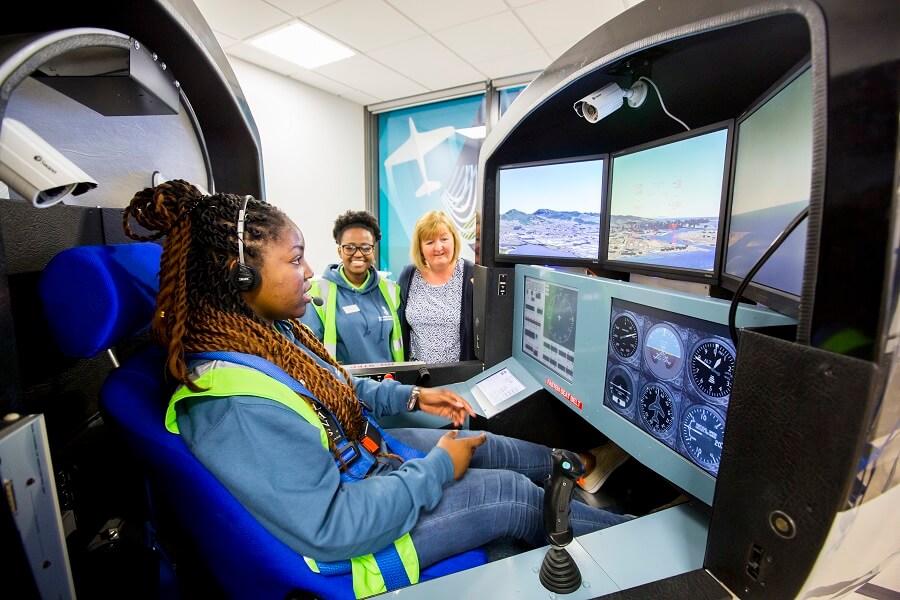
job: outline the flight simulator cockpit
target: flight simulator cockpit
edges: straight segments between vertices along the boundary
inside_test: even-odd
[[[889,0],[855,3],[852,16],[841,0],[643,0],[587,35],[534,79],[490,129],[478,157],[480,253],[474,280],[475,360],[449,364],[396,363],[347,367],[353,374],[452,388],[467,399],[477,414],[466,425],[555,447],[554,476],[545,489],[546,548],[514,550],[495,560],[388,592],[400,598],[835,598],[877,573],[900,548],[882,532],[900,530],[895,471],[884,470],[898,456],[896,371],[898,242],[896,155],[898,122],[896,5]],[[44,21],[34,16],[0,29],[0,116],[41,123],[50,137],[70,138],[55,114],[74,122],[101,188],[129,198],[152,169],[183,174],[208,188],[264,196],[259,138],[242,93],[211,31],[191,2],[147,2],[147,18],[137,19],[131,6],[68,8]],[[8,203],[0,209],[0,325],[5,405],[39,391],[29,362],[41,352],[11,321],[43,323],[36,331],[49,339],[45,320],[33,315],[37,285],[30,254],[38,229],[53,248],[119,244],[122,213],[113,206],[65,206],[43,221],[30,204]],[[184,504],[177,515],[222,590],[239,598],[264,589],[280,597],[344,597],[285,546],[266,546],[254,564],[289,566],[263,581],[216,537],[218,513]],[[595,495],[574,491],[579,465],[563,449],[580,451],[612,441],[630,457]],[[574,539],[566,522],[569,502],[586,502],[637,518]],[[227,492],[220,494],[224,518],[249,539],[273,539]],[[90,72],[97,56],[126,66],[110,107],[110,73]],[[159,97],[140,88],[143,65],[174,106],[147,106]],[[382,425],[447,426],[446,421],[415,413]],[[197,474],[172,469],[154,481],[187,488]],[[121,399],[109,422],[137,420],[139,410]],[[79,375],[76,387],[99,395],[101,376]],[[133,123],[116,109],[172,118]],[[189,458],[159,436],[179,466]],[[107,137],[126,148],[110,161]]]
[[[817,351],[826,348],[857,356],[867,351],[810,316],[823,302],[822,255],[831,253],[816,234],[822,227],[825,156],[824,68],[815,25],[796,14],[733,13],[722,22],[696,21],[688,34],[674,26],[643,38],[662,23],[681,22],[664,5],[643,5],[610,22],[563,55],[524,91],[487,139],[478,164],[482,210],[482,262],[476,269],[476,346],[485,369],[456,388],[480,409],[472,425],[564,448],[586,447],[605,436],[632,456],[630,475],[612,476],[608,506],[639,514],[637,520],[575,539],[566,547],[581,571],[581,586],[562,591],[570,597],[671,597],[676,584],[707,591],[710,574],[739,597],[790,597],[803,587],[826,585],[831,576],[812,570],[813,556],[791,561],[783,553],[823,541],[826,525],[816,522],[821,498],[812,471],[841,467],[817,459],[807,436],[832,434],[848,425],[833,411],[838,398],[859,393],[846,389],[813,392],[818,383],[839,387],[868,379],[850,358],[842,365]],[[515,597],[541,597],[561,590],[545,584],[546,550],[537,550],[488,564],[469,589],[500,597],[516,579]],[[634,499],[672,489],[689,501],[658,511]],[[406,597],[448,597],[437,581],[401,592]],[[447,578],[464,586],[472,573]],[[786,564],[809,566],[802,575]]]

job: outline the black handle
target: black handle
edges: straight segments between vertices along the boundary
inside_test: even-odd
[[[423,387],[429,387],[431,376],[430,372],[426,366],[420,366],[418,369],[418,376],[414,384]]]
[[[578,455],[567,450],[554,449],[551,454],[553,462],[553,468],[551,476],[545,485],[544,508],[544,529],[549,542],[556,546],[565,546],[573,540],[573,533],[569,521],[570,503],[577,480],[584,475],[585,469]]]

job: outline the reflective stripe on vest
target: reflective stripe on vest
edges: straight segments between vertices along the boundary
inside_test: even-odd
[[[315,280],[309,292],[311,296],[319,296],[323,301],[324,308],[313,303],[312,305],[316,311],[323,325],[323,343],[331,356],[337,358],[336,304],[337,286],[335,282],[324,280]],[[395,362],[403,362],[405,358],[403,346],[403,338],[397,309],[400,303],[400,289],[398,283],[380,277],[378,287],[389,309],[393,324],[390,336],[390,349],[392,357]],[[325,281],[329,284],[323,288],[319,285],[320,281]]]
[[[200,366],[195,372],[197,376],[193,382],[205,390],[196,393],[183,384],[177,388],[170,401],[165,416],[166,429],[173,433],[179,433],[175,408],[177,402],[190,397],[212,397],[249,396],[267,398],[286,405],[319,430],[322,447],[328,449],[328,438],[323,425],[313,409],[295,392],[283,384],[256,370],[238,365],[223,367],[211,362]],[[306,562],[314,572],[326,575],[352,573],[354,593],[357,598],[363,598],[419,582],[419,562],[411,536],[407,533],[385,548],[373,554],[353,558],[348,561],[320,562],[304,556]]]
[[[400,289],[397,283],[380,277],[379,282],[379,288],[387,304],[391,315],[393,324],[390,341],[392,357],[395,362],[401,362],[405,360],[403,345],[403,337],[397,310],[400,303]]]

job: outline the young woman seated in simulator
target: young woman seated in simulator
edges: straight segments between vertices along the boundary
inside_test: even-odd
[[[445,417],[460,427],[472,409],[462,397],[446,389],[421,389],[395,382],[351,377],[298,319],[308,310],[311,270],[305,257],[304,238],[299,228],[275,206],[253,198],[221,193],[206,197],[186,181],[176,180],[136,193],[125,212],[125,233],[137,240],[165,238],[160,268],[160,287],[152,327],[153,338],[167,350],[167,371],[178,386],[169,405],[167,427],[179,433],[195,455],[269,531],[299,553],[317,561],[339,561],[374,553],[396,541],[417,554],[419,568],[508,535],[538,547],[546,543],[542,524],[543,482],[551,472],[551,448],[490,433],[465,430],[397,429],[387,431],[399,442],[422,452],[421,458],[399,460],[396,448],[376,445],[367,453],[372,427],[363,412],[367,409],[374,418],[407,410],[420,410]],[[570,522],[577,536],[623,522],[629,518],[573,501]],[[322,421],[338,426],[348,440],[360,440],[357,451],[375,459],[370,471],[360,475],[335,455],[336,439],[327,435]],[[253,366],[196,354],[223,351],[241,358],[266,359]],[[128,225],[132,219],[152,233],[141,236]]]
[[[381,277],[373,265],[376,245],[381,240],[381,231],[375,216],[365,211],[347,211],[334,221],[333,233],[341,263],[329,264],[321,278],[314,280],[310,295],[322,297],[322,306],[310,305],[301,319],[341,364],[375,363],[405,360],[401,327],[398,311],[400,303],[400,291],[397,283]]]

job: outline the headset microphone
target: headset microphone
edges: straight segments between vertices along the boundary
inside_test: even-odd
[[[321,307],[324,304],[324,300],[320,297],[316,296],[312,296],[311,299],[312,303],[313,303],[317,306]]]

